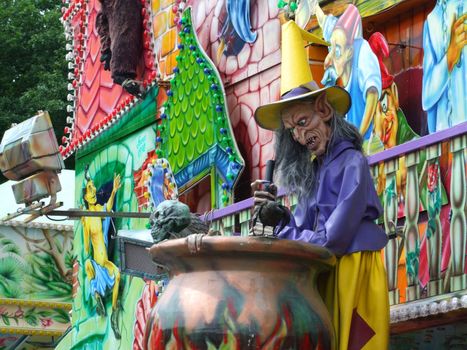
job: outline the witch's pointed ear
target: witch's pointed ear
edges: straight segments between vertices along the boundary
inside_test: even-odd
[[[332,118],[333,114],[333,110],[331,106],[327,100],[326,93],[324,92],[317,97],[315,101],[315,112],[326,122],[330,120]]]

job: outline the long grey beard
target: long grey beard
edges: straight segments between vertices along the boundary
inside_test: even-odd
[[[305,147],[299,144],[293,140],[288,131],[284,130],[277,131],[276,152],[276,163],[277,165],[276,176],[279,186],[284,188],[288,191],[296,193],[299,197],[311,194],[316,185],[317,177],[317,165],[316,160],[312,162],[310,159],[311,155],[310,151]]]
[[[311,194],[316,185],[317,179],[316,172],[316,167],[310,159],[310,154],[307,154],[299,160],[281,166],[278,172],[279,186],[284,188],[291,192],[296,193],[299,197]]]

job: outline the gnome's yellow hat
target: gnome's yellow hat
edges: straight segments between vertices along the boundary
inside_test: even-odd
[[[307,53],[305,49],[304,41],[320,44],[328,46],[328,43],[313,34],[302,29],[293,21],[289,21],[282,25],[282,37],[281,48],[282,52],[281,77],[281,100],[276,102],[258,107],[255,112],[255,118],[258,124],[265,129],[274,130],[280,128],[281,112],[292,104],[306,100],[313,100],[322,93],[326,93],[327,100],[339,115],[345,115],[350,107],[350,97],[347,91],[341,87],[335,86],[320,89],[313,79],[309,64]]]

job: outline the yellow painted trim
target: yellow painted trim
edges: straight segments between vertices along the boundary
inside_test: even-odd
[[[57,308],[67,310],[71,310],[72,308],[72,303],[62,302],[49,302],[33,300],[16,299],[6,298],[0,298],[0,305],[10,305],[27,306],[45,308]]]
[[[58,331],[38,330],[28,329],[16,328],[0,327],[0,333],[3,334],[13,334],[26,335],[53,336],[60,336],[65,333],[66,329],[63,331]]]

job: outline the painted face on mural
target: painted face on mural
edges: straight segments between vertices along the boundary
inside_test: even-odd
[[[337,27],[332,33],[330,42],[331,44],[329,47],[329,52],[325,59],[324,63],[324,67],[330,75],[334,75],[338,78],[341,78],[343,86],[346,86],[350,77],[351,67],[351,62],[353,51],[352,43],[349,43],[347,36],[343,29]],[[328,72],[333,70],[332,74]]]
[[[327,145],[331,136],[331,129],[328,122],[333,116],[333,111],[326,99],[325,94],[321,94],[314,102],[300,102],[295,104],[283,111],[282,116],[284,127],[290,131],[292,136],[295,141],[304,146],[312,153],[317,156],[321,156],[325,153]]]
[[[398,120],[397,111],[399,107],[398,103],[397,88],[394,83],[388,88],[383,90],[375,112],[375,130],[382,141],[384,145],[384,148],[389,148],[394,147],[397,143]]]
[[[84,198],[87,203],[93,205],[94,203],[95,205],[97,201],[96,194],[96,189],[94,185],[92,180],[88,180],[86,184]]]

